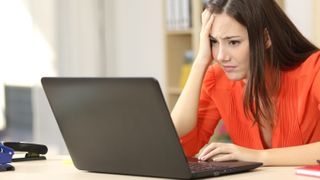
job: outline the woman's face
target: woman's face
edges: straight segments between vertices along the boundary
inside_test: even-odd
[[[221,67],[224,71],[230,80],[241,80],[246,78],[249,72],[249,44],[248,33],[246,28],[231,17],[225,13],[215,15],[215,20],[214,20],[210,34],[210,39],[212,47],[212,54],[215,60]]]

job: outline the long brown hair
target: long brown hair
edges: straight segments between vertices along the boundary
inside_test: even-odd
[[[251,114],[256,122],[260,123],[262,120],[266,120],[272,124],[275,115],[275,103],[271,98],[273,91],[278,91],[280,84],[280,72],[284,70],[294,69],[302,63],[314,52],[319,49],[305,38],[298,30],[274,0],[209,0],[207,4],[207,9],[212,13],[218,14],[225,13],[232,17],[238,22],[247,28],[249,38],[250,58],[249,76],[248,77],[243,102],[245,113],[247,117]],[[265,40],[266,31],[269,36],[272,44],[266,51]],[[268,75],[267,82],[265,75]],[[273,88],[269,88],[271,84]]]

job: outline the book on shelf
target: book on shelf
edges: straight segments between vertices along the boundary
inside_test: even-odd
[[[295,172],[297,175],[301,175],[306,176],[316,177],[320,178],[320,164],[316,165],[313,165],[305,166],[297,168],[296,168]]]
[[[191,70],[192,65],[194,56],[192,50],[189,50],[185,52],[184,57],[184,63],[181,68],[180,83],[179,87],[180,89],[181,90],[182,90],[188,78],[189,74]]]
[[[191,28],[191,0],[166,0],[166,4],[167,22],[167,30],[170,31],[186,30]]]

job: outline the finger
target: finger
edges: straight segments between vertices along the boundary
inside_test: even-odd
[[[200,154],[199,157],[200,158],[204,156],[210,152],[211,151],[215,149],[216,148],[215,143],[213,143],[209,144],[207,147],[206,146]]]
[[[215,161],[219,162],[224,161],[238,160],[233,153],[228,154],[222,155],[218,157],[213,157],[212,160]]]
[[[219,154],[225,154],[234,153],[234,146],[233,144],[225,143],[213,143],[206,149],[204,149],[204,150],[199,157],[200,160],[206,160],[211,158]]]
[[[203,25],[201,32],[202,36],[204,37],[208,37],[212,28],[213,23],[215,16],[213,15],[211,15],[210,18],[205,25]]]
[[[207,16],[209,15],[207,14],[211,14],[210,13],[206,8],[202,13],[201,15],[202,19]]]
[[[219,143],[211,143],[211,144],[207,146],[207,147],[203,149],[204,150],[200,153],[199,158],[200,159],[206,155],[210,152],[217,148],[218,146],[219,148]]]
[[[206,161],[204,160],[212,159],[218,155],[226,152],[224,151],[223,147],[218,147],[216,148],[200,158],[200,160]]]
[[[206,25],[205,24],[204,32],[205,30],[205,34],[209,35],[210,32],[212,28],[212,26],[215,16],[212,14],[209,19]]]
[[[203,15],[202,16],[202,27],[204,28],[209,20],[212,13],[208,12],[210,11],[205,11]]]

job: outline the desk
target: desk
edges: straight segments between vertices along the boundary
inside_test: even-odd
[[[53,157],[48,157],[48,160],[37,161],[17,162],[12,164],[16,167],[15,171],[1,172],[0,175],[1,179],[15,180],[19,179],[24,180],[38,180],[42,179],[55,180],[102,180],[111,179],[120,180],[129,179],[127,180],[136,179],[157,179],[159,178],[154,178],[134,176],[117,175],[111,174],[98,173],[94,173],[83,171],[78,170],[70,163],[65,163],[64,159],[68,158],[64,156],[55,156]],[[252,172],[223,176],[215,178],[210,178],[217,180],[224,180],[236,178],[238,180],[276,180],[280,179],[287,180],[315,180],[316,178],[300,176],[295,175],[294,167],[261,167],[256,169]]]

